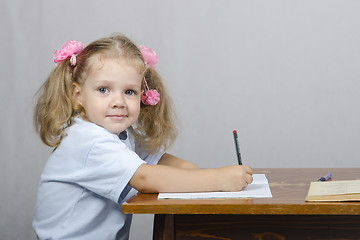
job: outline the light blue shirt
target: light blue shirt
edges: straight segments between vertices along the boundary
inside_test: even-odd
[[[131,221],[131,215],[122,214],[120,204],[138,192],[132,188],[127,184],[139,166],[145,163],[150,164],[157,164],[163,153],[152,155],[148,154],[136,145],[131,130],[127,131],[129,137],[125,140],[120,140],[118,136],[97,125],[74,117],[74,124],[67,129],[67,136],[63,138],[60,145],[53,151],[44,168],[40,180],[33,222],[33,228],[40,239],[60,239],[93,240],[128,239],[129,230]]]

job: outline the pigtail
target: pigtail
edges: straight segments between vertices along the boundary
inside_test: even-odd
[[[154,106],[141,103],[141,109],[139,117],[137,123],[137,128],[134,130],[141,135],[140,141],[141,145],[151,153],[159,151],[160,149],[165,150],[170,147],[173,143],[177,135],[177,133],[174,122],[175,118],[172,109],[173,109],[171,100],[159,75],[154,69],[150,67],[145,74],[145,78],[148,85],[150,89],[156,89],[160,94],[160,99],[159,103]]]
[[[34,124],[37,131],[38,131],[43,142],[50,147],[54,147],[58,145],[65,134],[64,129],[71,124],[71,118],[74,114],[72,104],[73,84],[71,78],[70,60],[66,59],[57,66],[51,73],[38,92],[39,97],[35,107],[34,118]]]

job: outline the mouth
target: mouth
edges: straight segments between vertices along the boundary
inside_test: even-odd
[[[106,115],[107,118],[115,120],[121,120],[127,117],[127,115],[118,114],[120,115],[116,114],[111,114],[113,115]]]

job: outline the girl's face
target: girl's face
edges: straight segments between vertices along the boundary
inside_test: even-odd
[[[103,127],[109,131],[118,135],[130,126],[134,124],[138,117],[140,112],[140,107],[142,76],[138,73],[134,67],[116,59],[106,59],[100,63],[98,58],[94,57],[90,59],[91,69],[82,85],[83,86],[75,85],[75,98],[85,110],[86,117],[92,122]]]

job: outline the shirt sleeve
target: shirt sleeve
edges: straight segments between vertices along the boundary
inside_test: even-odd
[[[91,148],[87,156],[84,168],[80,170],[78,182],[80,185],[99,195],[117,202],[121,193],[128,183],[139,166],[145,163],[137,154],[129,149],[120,141],[116,139],[105,138],[96,142]]]

